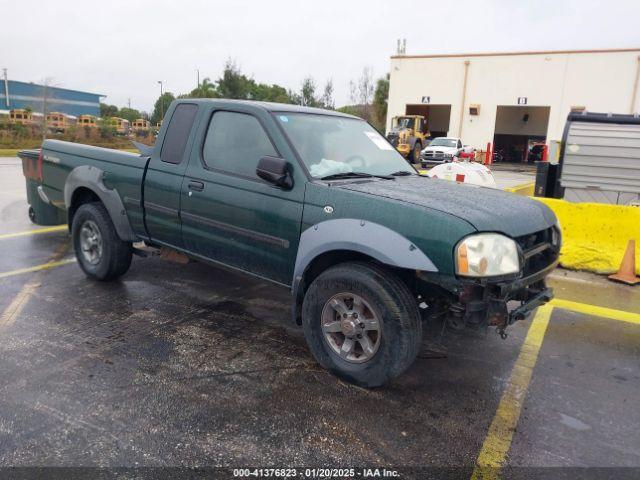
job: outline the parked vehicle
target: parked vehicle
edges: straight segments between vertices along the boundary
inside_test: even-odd
[[[349,381],[368,387],[380,386],[412,365],[422,342],[422,315],[446,318],[453,328],[495,326],[503,337],[507,327],[553,297],[544,277],[557,265],[560,239],[555,215],[542,203],[500,191],[432,179],[418,175],[380,134],[361,119],[336,112],[288,105],[214,99],[202,100],[183,99],[172,102],[154,148],[141,155],[53,140],[44,141],[40,163],[42,184],[38,194],[51,204],[66,211],[78,264],[91,279],[114,280],[128,271],[136,242],[174,251],[189,258],[244,272],[289,289],[292,295],[292,321],[302,326],[310,350],[321,365]]]
[[[462,139],[449,137],[437,137],[430,142],[428,146],[421,151],[420,156],[420,161],[424,169],[429,165],[434,165],[451,162],[463,148]]]
[[[427,126],[427,122],[425,116],[413,115],[397,116],[392,119],[392,127],[387,137],[390,143],[411,163],[415,164],[419,163],[421,148],[425,145],[430,134]]]
[[[116,134],[123,136],[128,135],[130,130],[130,124],[129,120],[123,118],[117,117],[111,117],[106,120],[108,125],[115,130]]]
[[[149,121],[145,119],[138,119],[134,120],[131,126],[131,132],[135,134],[143,133],[145,132],[149,132],[151,128],[151,125]]]
[[[34,123],[33,116],[32,112],[30,110],[22,109],[11,109],[9,113],[9,121],[13,124],[30,125]]]
[[[97,120],[98,120],[96,116],[90,115],[79,115],[76,122],[77,126],[87,127],[92,128],[97,128],[98,126]]]
[[[67,127],[67,115],[63,113],[59,112],[51,112],[46,115],[46,123],[47,127],[51,132],[56,133],[64,133]]]

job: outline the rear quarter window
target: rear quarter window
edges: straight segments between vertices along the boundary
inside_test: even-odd
[[[175,109],[168,126],[162,147],[160,157],[163,162],[174,164],[178,164],[182,161],[188,138],[194,122],[198,107],[194,104],[180,104]]]

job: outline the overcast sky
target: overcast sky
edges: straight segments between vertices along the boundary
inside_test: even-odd
[[[531,1],[489,0],[434,2],[423,1],[351,1],[347,0],[297,1],[112,0],[101,2],[82,0],[0,0],[3,22],[0,31],[0,67],[7,67],[10,79],[38,82],[51,76],[53,85],[105,94],[107,103],[125,106],[129,97],[133,108],[150,110],[159,93],[158,79],[164,81],[165,89],[176,94],[187,92],[196,86],[196,68],[202,77],[218,78],[227,59],[231,58],[256,81],[279,84],[297,90],[304,76],[313,76],[320,88],[329,77],[333,80],[337,105],[348,103],[348,81],[357,77],[364,66],[370,66],[378,77],[389,69],[389,56],[395,53],[397,38],[407,38],[407,54],[640,47],[640,1],[544,0]]]

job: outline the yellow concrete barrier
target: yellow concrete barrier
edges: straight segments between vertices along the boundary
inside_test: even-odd
[[[635,207],[593,203],[574,203],[556,199],[533,197],[551,208],[559,219],[562,228],[563,242],[560,258],[560,264],[566,268],[591,271],[596,273],[607,274],[617,271],[624,254],[629,239],[636,239],[636,273],[640,275],[640,207]]]
[[[525,196],[534,196],[534,189],[535,185],[532,181],[528,183],[521,184],[513,187],[509,187],[504,189],[505,191]]]

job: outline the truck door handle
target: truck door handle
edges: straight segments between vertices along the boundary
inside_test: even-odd
[[[190,190],[197,191],[203,191],[204,189],[204,183],[202,182],[192,180],[192,181],[189,182],[188,186]]]

